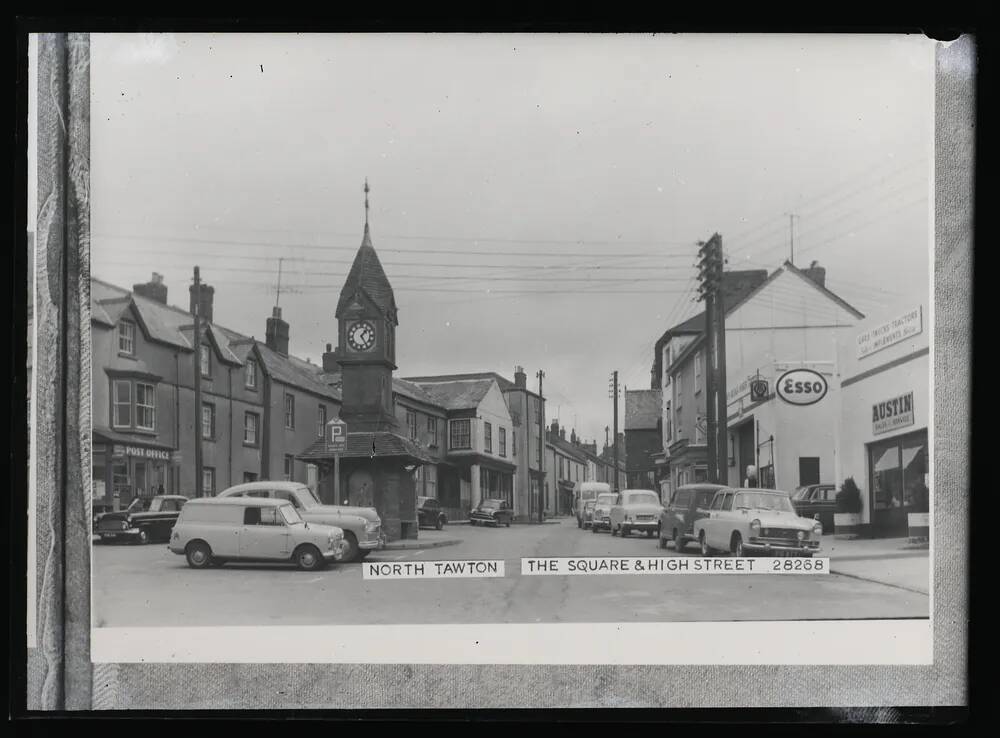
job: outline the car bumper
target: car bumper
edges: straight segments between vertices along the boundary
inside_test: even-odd
[[[335,541],[333,548],[323,552],[323,555],[326,560],[342,561],[344,558],[348,550],[348,545],[345,541],[341,540],[336,542]]]
[[[806,541],[794,543],[768,542],[751,541],[743,544],[744,550],[748,552],[768,554],[783,555],[809,553],[814,554],[820,551],[820,546],[819,542]]]
[[[599,517],[590,521],[593,528],[610,528],[610,517]]]
[[[102,538],[108,538],[112,539],[121,538],[132,538],[137,536],[140,534],[140,530],[135,528],[129,528],[131,529],[108,531],[97,531],[96,535],[100,536]]]
[[[633,521],[635,522],[624,521],[622,524],[623,527],[627,527],[632,530],[657,530],[659,526],[658,521]]]

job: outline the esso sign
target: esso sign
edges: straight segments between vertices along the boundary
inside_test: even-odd
[[[781,399],[791,404],[803,406],[813,404],[821,400],[827,393],[828,385],[825,377],[817,372],[809,369],[796,369],[783,373],[776,383],[776,392]]]

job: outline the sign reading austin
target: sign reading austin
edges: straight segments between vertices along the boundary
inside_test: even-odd
[[[873,405],[873,434],[877,435],[914,424],[913,403],[913,393],[909,392],[896,398]]]
[[[893,320],[872,328],[858,335],[857,340],[858,359],[862,358],[918,334],[922,332],[922,307],[918,307]]]

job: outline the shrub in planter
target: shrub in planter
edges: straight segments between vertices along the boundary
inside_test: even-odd
[[[834,516],[835,535],[840,538],[859,538],[863,505],[860,491],[852,477],[848,477],[844,482],[841,489],[836,496],[837,511]]]

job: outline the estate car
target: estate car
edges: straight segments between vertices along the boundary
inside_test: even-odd
[[[381,521],[375,508],[323,504],[308,486],[301,483],[285,481],[258,481],[233,486],[220,493],[217,497],[242,497],[285,500],[291,503],[303,519],[309,522],[336,526],[343,530],[348,549],[345,561],[360,561],[382,545]]]
[[[419,526],[434,527],[440,531],[447,522],[447,518],[445,514],[441,509],[440,505],[437,499],[431,497],[419,496],[416,499],[418,522]]]
[[[794,555],[810,557],[819,550],[822,527],[819,521],[798,517],[787,492],[769,489],[741,489],[725,488],[716,492],[707,517],[696,520],[694,528],[703,555],[708,556],[717,551],[728,551],[739,557],[756,553],[775,556]]]
[[[660,514],[659,537],[659,547],[665,550],[668,541],[673,541],[675,551],[682,551],[688,542],[695,540],[694,522],[709,515],[708,510],[717,491],[723,488],[720,484],[696,483],[678,487],[671,495]]]
[[[799,516],[820,520],[825,531],[832,531],[834,527],[834,521],[833,517],[836,512],[836,487],[832,484],[813,484],[800,487],[791,495],[792,504]]]
[[[305,522],[291,503],[285,500],[236,497],[197,498],[186,504],[172,532],[169,548],[173,553],[185,556],[190,567],[200,569],[230,561],[283,562],[295,563],[302,570],[316,570],[330,562],[343,560],[348,550],[342,530],[338,527]]]
[[[591,522],[594,503],[598,494],[610,492],[611,488],[608,483],[588,481],[589,482],[577,482],[574,489],[573,510],[579,528],[588,528]]]

